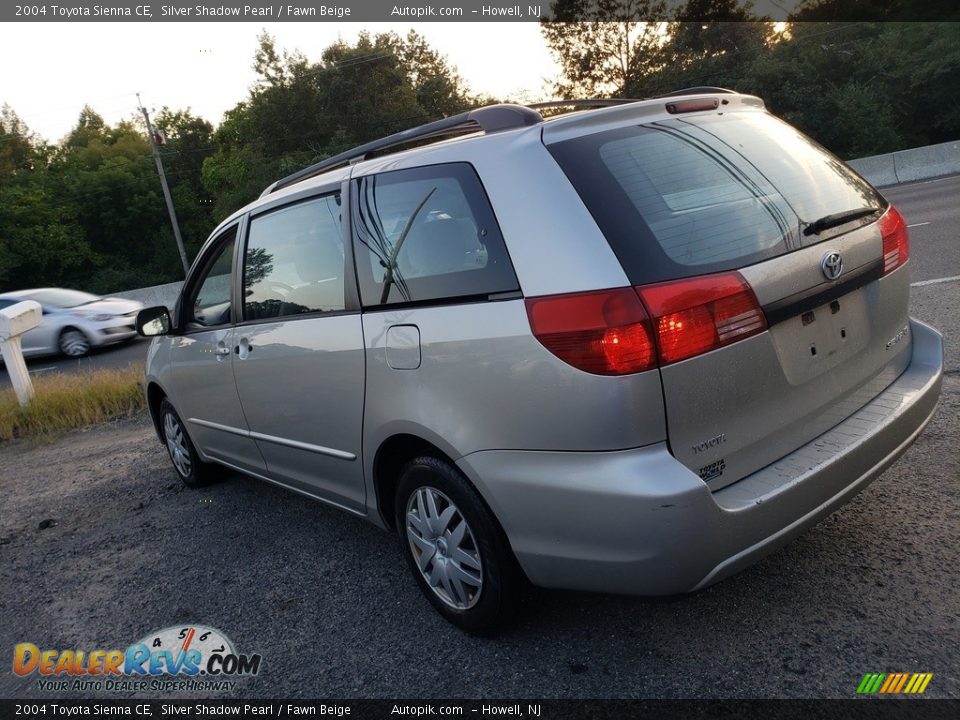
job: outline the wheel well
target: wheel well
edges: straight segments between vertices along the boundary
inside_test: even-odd
[[[450,456],[428,441],[413,435],[402,434],[390,437],[381,445],[375,457],[373,468],[375,489],[379,511],[387,527],[396,530],[395,515],[395,490],[401,468],[409,461],[422,455],[432,455],[456,466]],[[465,479],[477,491],[481,502],[485,505],[511,553],[516,569],[525,580],[529,582],[525,571],[518,563],[510,541],[499,520],[482,495],[468,478]]]
[[[375,488],[379,510],[384,521],[389,528],[395,528],[395,490],[401,468],[410,460],[423,455],[432,455],[454,464],[448,455],[432,444],[416,436],[410,435],[396,435],[387,439],[380,447],[374,460],[373,470]]]
[[[147,388],[147,396],[148,408],[158,437],[162,441],[163,439],[159,422],[159,410],[161,402],[166,396],[162,389],[155,383],[151,382]]]

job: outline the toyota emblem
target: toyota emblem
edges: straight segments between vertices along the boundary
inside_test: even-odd
[[[820,263],[821,269],[825,277],[829,280],[835,280],[841,275],[843,268],[842,256],[837,251],[830,251],[823,255]]]

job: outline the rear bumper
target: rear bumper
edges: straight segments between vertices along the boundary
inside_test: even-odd
[[[910,446],[934,413],[942,381],[943,346],[941,334],[928,326],[911,319],[913,345],[911,363],[895,382],[859,411],[813,441],[754,474],[713,493],[696,475],[673,458],[664,443],[626,451],[599,453],[484,451],[462,457],[458,463],[479,489],[502,524],[519,561],[531,581],[539,586],[646,595],[675,594],[703,588],[738,571],[779,547],[844,504],[894,462]]]

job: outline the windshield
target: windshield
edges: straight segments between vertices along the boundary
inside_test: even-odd
[[[23,298],[34,300],[44,305],[62,308],[71,308],[95,302],[101,299],[100,297],[80,291],[52,288],[24,293]]]
[[[801,132],[765,112],[745,112],[673,118],[595,133],[548,146],[606,236],[634,285],[733,269],[780,255],[848,230],[874,220],[887,203],[867,182]]]

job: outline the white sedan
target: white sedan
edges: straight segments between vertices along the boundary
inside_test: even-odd
[[[22,338],[22,350],[25,357],[61,353],[69,357],[83,357],[93,348],[130,339],[136,335],[135,324],[136,315],[144,306],[136,301],[117,298],[105,298],[79,291],[56,288],[44,288],[17,291],[0,294],[0,308],[4,308],[25,300],[34,300],[42,305],[43,319],[41,325],[25,333]]]

